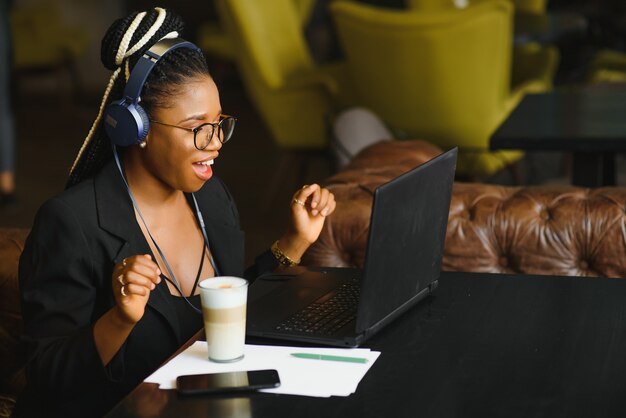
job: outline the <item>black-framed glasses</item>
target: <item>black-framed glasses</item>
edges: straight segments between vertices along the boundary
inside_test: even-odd
[[[199,150],[204,150],[211,142],[216,131],[218,135],[218,138],[222,144],[225,144],[232,136],[237,118],[229,115],[220,115],[221,120],[215,123],[209,122],[200,125],[194,128],[189,128],[162,122],[150,119],[150,122],[166,126],[182,129],[189,132],[193,132],[194,136],[194,145]]]

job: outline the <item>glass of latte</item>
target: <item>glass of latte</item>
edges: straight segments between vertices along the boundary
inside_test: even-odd
[[[248,282],[241,278],[224,276],[207,279],[200,282],[201,297],[204,325],[208,349],[209,360],[216,362],[234,362],[240,360],[244,357],[245,331],[246,327],[246,313]]]

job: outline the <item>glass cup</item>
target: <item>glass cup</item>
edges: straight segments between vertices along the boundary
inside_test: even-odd
[[[207,342],[209,360],[221,363],[240,361],[244,356],[244,351],[246,324],[246,313],[248,282],[243,278],[222,276],[203,280],[199,285],[200,289],[205,333]]]

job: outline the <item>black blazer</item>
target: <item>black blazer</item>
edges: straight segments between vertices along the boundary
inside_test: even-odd
[[[135,327],[125,343],[107,367],[103,367],[93,340],[93,326],[96,320],[115,305],[110,278],[114,265],[130,255],[152,253],[136,220],[132,204],[120,175],[113,163],[108,163],[94,179],[86,180],[45,203],[40,209],[20,260],[19,274],[24,322],[23,340],[28,354],[26,370],[27,386],[17,403],[15,416],[46,416],[81,417],[102,416],[184,343],[166,282],[162,281],[150,295],[144,316]],[[258,257],[256,264],[243,274],[244,234],[240,229],[237,209],[230,194],[218,178],[212,178],[195,194],[204,219],[211,249],[220,274],[242,276],[251,279],[266,271],[276,268],[278,264],[269,251]]]

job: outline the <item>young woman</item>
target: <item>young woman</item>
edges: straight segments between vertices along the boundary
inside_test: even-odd
[[[244,273],[243,267],[244,245],[235,204],[223,183],[213,175],[212,164],[218,161],[222,147],[231,137],[236,119],[223,113],[217,88],[210,76],[202,53],[193,47],[182,47],[166,52],[149,73],[142,88],[140,105],[146,112],[147,135],[128,147],[113,147],[104,125],[116,128],[115,102],[126,95],[125,84],[135,76],[135,67],[140,57],[169,40],[176,43],[182,26],[180,18],[159,7],[115,21],[102,41],[102,61],[113,73],[96,120],[72,168],[66,191],[45,203],[39,211],[19,264],[25,339],[28,348],[27,387],[17,404],[15,416],[101,416],[202,327],[197,280],[219,275],[241,276],[251,279],[282,264],[296,263],[309,245],[317,239],[326,218],[335,209],[334,195],[314,184],[297,190],[291,203],[291,222],[286,233]]]

